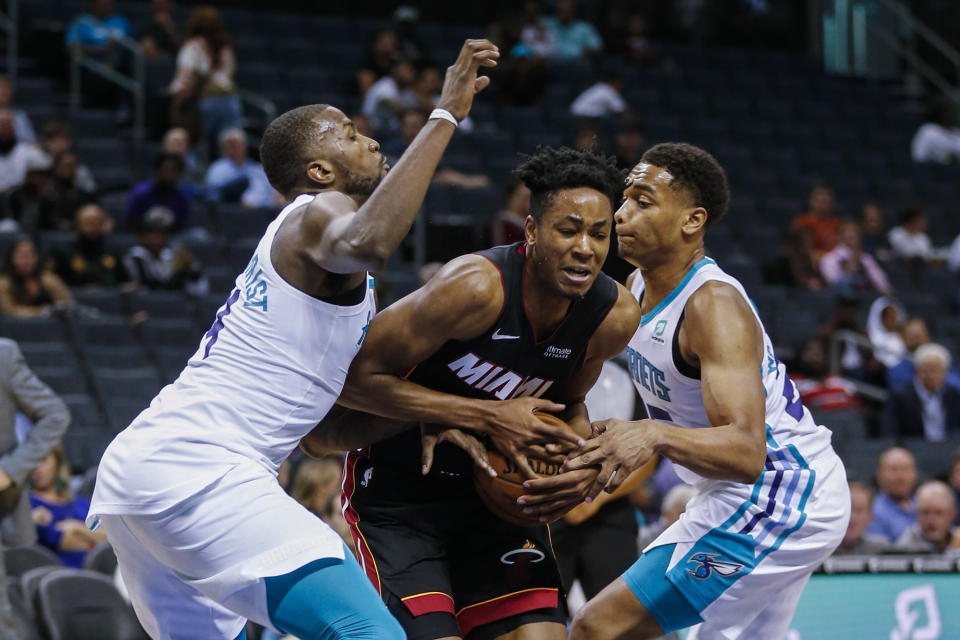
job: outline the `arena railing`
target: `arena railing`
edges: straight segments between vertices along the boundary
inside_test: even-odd
[[[132,58],[132,75],[126,75],[95,58],[84,54],[78,49],[71,49],[70,96],[70,106],[72,110],[80,109],[82,93],[81,71],[86,70],[97,75],[131,93],[133,98],[133,137],[138,146],[145,140],[145,60],[140,44],[134,39],[125,36],[114,41],[129,52]]]
[[[17,68],[19,29],[18,17],[19,13],[19,0],[6,0],[6,15],[0,15],[0,30],[6,33],[7,39],[7,56],[6,73],[12,80],[16,80]]]

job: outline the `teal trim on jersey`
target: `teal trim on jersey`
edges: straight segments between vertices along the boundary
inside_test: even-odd
[[[687,599],[666,576],[676,543],[656,547],[643,554],[636,562],[623,573],[621,577],[633,593],[666,633],[692,626],[703,621],[698,612]]]
[[[708,264],[715,264],[715,261],[709,258],[704,258],[696,263],[687,273],[681,281],[656,307],[646,314],[641,317],[640,326],[646,325],[661,311],[677,297],[699,269]]]
[[[766,424],[766,437],[767,443],[771,448],[775,449],[779,449],[780,445],[777,443],[772,434],[772,429],[769,424]]]
[[[787,537],[802,526],[806,519],[806,514],[804,510],[806,502],[814,487],[816,474],[814,470],[807,468],[811,474],[806,487],[797,508],[801,514],[796,524],[789,529],[782,532],[773,545],[764,550],[757,558],[758,563],[764,559],[768,554],[780,548],[780,547]]]
[[[801,465],[801,468],[808,469],[810,468],[809,465],[799,452],[796,447],[792,444],[788,444],[787,448],[793,456],[797,462]]]

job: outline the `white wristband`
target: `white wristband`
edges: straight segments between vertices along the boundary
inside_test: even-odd
[[[441,108],[435,108],[430,114],[428,120],[437,119],[442,119],[446,120],[450,122],[456,127],[458,126],[459,122],[452,113],[445,109]]]

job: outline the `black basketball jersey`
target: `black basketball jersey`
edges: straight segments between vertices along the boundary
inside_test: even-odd
[[[570,380],[581,367],[589,340],[617,301],[618,289],[615,281],[601,272],[586,294],[573,302],[567,315],[553,334],[537,341],[525,311],[522,294],[525,252],[525,242],[491,248],[477,254],[489,260],[500,271],[504,293],[504,303],[500,317],[481,335],[469,340],[450,340],[407,375],[408,379],[431,389],[466,397],[504,400],[520,397],[533,396],[564,402],[562,395]],[[370,447],[371,457],[392,460],[397,466],[420,470],[420,432],[412,429]],[[433,472],[448,476],[471,474],[472,463],[467,454],[454,445],[443,443],[436,450]]]

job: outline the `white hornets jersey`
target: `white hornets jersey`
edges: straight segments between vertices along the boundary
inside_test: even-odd
[[[271,262],[271,248],[278,228],[292,211],[309,203],[314,196],[303,194],[286,206],[268,227],[244,272],[237,276],[234,287],[178,379],[161,390],[148,407],[109,446],[101,462],[92,513],[156,513],[205,488],[237,464],[254,463],[274,473],[300,440],[322,419],[340,395],[351,362],[359,350],[375,310],[373,279],[369,275],[358,303],[347,306],[328,303],[300,291],[281,278]]]
[[[677,332],[689,297],[709,280],[730,284],[747,300],[763,331],[764,359],[761,368],[766,401],[767,470],[805,464],[804,459],[812,459],[831,450],[831,432],[824,427],[816,425],[807,409],[803,406],[783,364],[774,355],[772,344],[763,327],[755,307],[738,281],[720,269],[712,259],[705,258],[694,265],[675,289],[652,310],[642,316],[640,324],[627,349],[630,374],[651,418],[678,426],[693,428],[711,427],[704,407],[698,370],[682,359],[678,345]],[[675,465],[679,477],[686,482],[702,488],[708,483],[707,479],[679,465]],[[639,300],[643,294],[644,284],[638,271],[632,285],[632,294]]]

